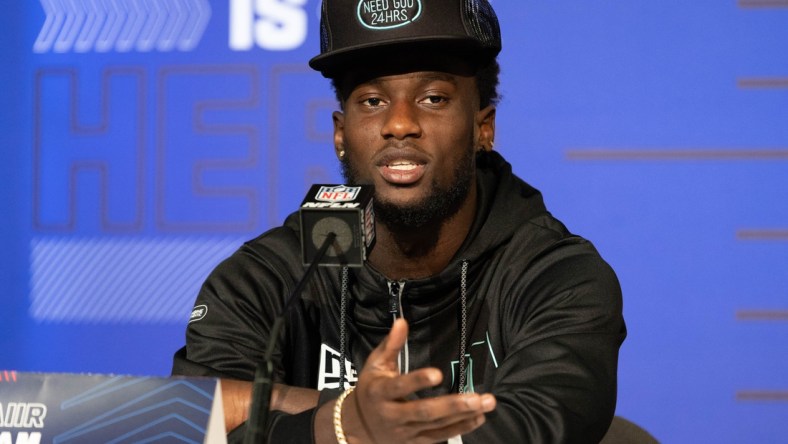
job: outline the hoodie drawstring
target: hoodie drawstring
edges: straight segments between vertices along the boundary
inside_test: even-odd
[[[340,370],[339,383],[340,389],[345,390],[346,388],[346,372],[345,368],[346,356],[346,320],[348,291],[348,276],[349,270],[348,266],[343,266],[341,273],[341,291],[340,314],[340,365],[339,363]]]
[[[459,366],[459,378],[458,393],[465,393],[466,377],[466,366],[465,362],[466,352],[467,322],[467,280],[468,260],[462,260],[461,277],[460,293],[461,297],[461,336],[460,343]]]

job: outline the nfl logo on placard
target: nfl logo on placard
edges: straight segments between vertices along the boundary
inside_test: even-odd
[[[321,186],[315,198],[316,200],[326,202],[348,202],[356,199],[361,189],[360,187],[350,187],[343,185],[339,185],[337,186]]]

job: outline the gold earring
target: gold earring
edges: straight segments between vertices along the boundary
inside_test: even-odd
[[[345,154],[345,150],[340,150],[338,156],[340,160],[344,158]]]

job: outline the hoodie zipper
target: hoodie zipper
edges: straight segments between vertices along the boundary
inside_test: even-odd
[[[401,309],[400,304],[402,295],[404,291],[405,281],[387,281],[389,292],[389,314],[390,312],[395,320],[398,315],[402,316],[401,315]]]
[[[402,308],[402,297],[404,293],[405,285],[406,281],[402,280],[403,281],[387,281],[389,301],[389,312],[392,316],[392,323],[399,317],[405,318]],[[398,355],[398,367],[400,374],[409,372],[409,355],[408,340],[406,339],[405,345]],[[404,353],[404,369],[403,366],[403,351]]]

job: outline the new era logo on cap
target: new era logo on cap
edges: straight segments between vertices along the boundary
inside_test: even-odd
[[[421,16],[422,8],[421,0],[359,0],[357,8],[357,17],[359,21],[364,27],[375,30],[382,30],[396,28],[410,24]]]

